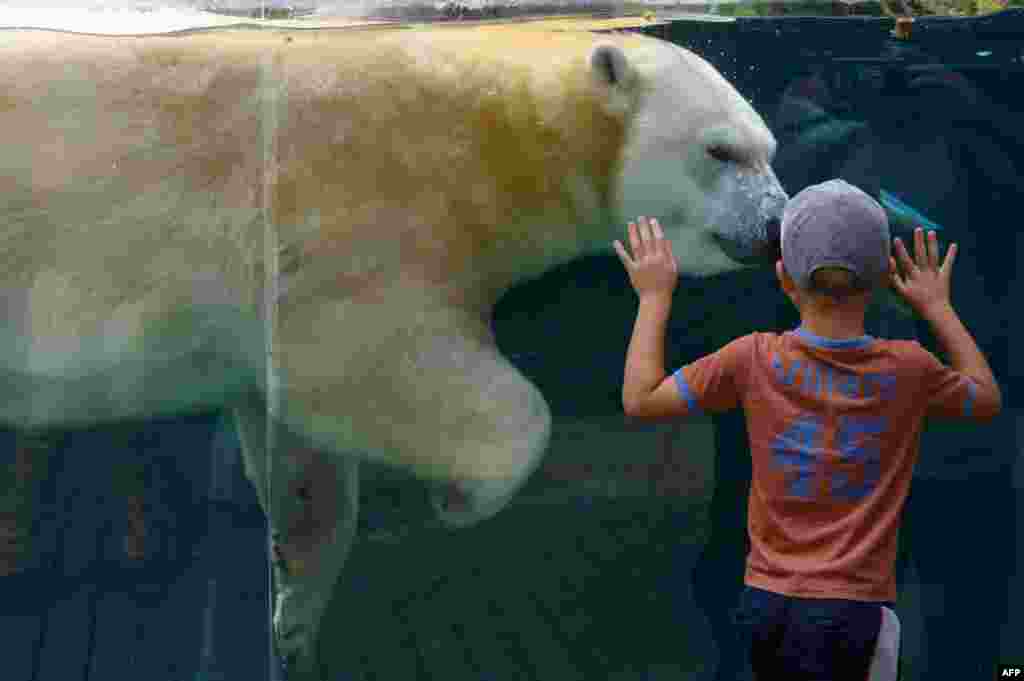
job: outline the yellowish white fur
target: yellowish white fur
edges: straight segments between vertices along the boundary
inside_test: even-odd
[[[764,239],[765,222],[780,215],[784,195],[769,165],[776,143],[760,118],[715,69],[683,49],[645,36],[480,28],[274,33],[236,31],[173,37],[105,38],[32,31],[6,33],[0,47],[0,292],[0,371],[8,388],[0,400],[0,422],[24,428],[87,424],[219,406],[235,407],[251,476],[275,529],[287,530],[290,518],[266,488],[266,463],[284,472],[272,495],[287,495],[298,471],[283,452],[263,452],[264,304],[264,237],[268,220],[277,236],[281,264],[276,340],[286,443],[317,448],[338,463],[338,522],[310,580],[285,583],[276,626],[313,632],[349,546],[357,500],[354,461],[367,457],[403,466],[424,477],[457,482],[471,499],[466,510],[437,509],[453,526],[474,523],[499,511],[536,467],[549,441],[551,418],[545,399],[498,351],[489,327],[492,306],[508,287],[582,254],[609,251],[612,239],[623,239],[625,221],[641,214],[660,217],[684,273],[709,274],[741,266],[722,252],[717,238],[749,251]],[[712,147],[728,151],[725,161],[708,154]]]
[[[421,308],[422,301],[399,302],[407,290],[453,308],[451,313],[485,322],[495,300],[508,286],[582,253],[604,250],[633,213],[687,214],[691,224],[665,224],[685,272],[708,273],[737,266],[708,242],[702,205],[750,203],[762,197],[713,196],[714,181],[705,171],[701,137],[715,134],[748,151],[750,163],[736,172],[765,174],[775,142],[751,109],[709,65],[675,46],[642,36],[482,29],[371,31],[282,35],[244,32],[115,39],[36,32],[13,33],[0,50],[0,124],[4,130],[4,227],[0,235],[0,285],[20,323],[1,358],[6,368],[56,380],[117,375],[118,367],[139,365],[139,372],[180,360],[199,347],[231,355],[239,373],[227,386],[260,379],[263,219],[274,220],[284,256],[281,344],[328,347],[324,336],[305,338],[311,325],[359,314],[354,311],[389,288],[392,304]],[[80,405],[73,394],[57,409],[29,414],[5,403],[0,417],[23,426],[97,421],[193,407],[183,385],[167,397]],[[331,385],[327,365],[340,363],[358,348],[344,347],[308,354],[292,368],[295,394]],[[616,45],[629,57],[626,81],[612,87],[595,77],[589,56],[598,44]],[[267,159],[261,141],[266,88],[280,89],[274,157]],[[368,437],[366,455],[434,467],[436,453],[382,453]],[[322,433],[318,445],[351,452],[348,433]],[[272,173],[271,215],[263,215],[263,174]],[[476,478],[483,472],[475,458],[448,470]],[[352,397],[338,394],[326,416],[339,417]],[[209,378],[212,401],[230,397]]]

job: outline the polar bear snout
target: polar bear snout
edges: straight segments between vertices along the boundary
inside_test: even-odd
[[[709,216],[712,227],[712,238],[718,247],[732,260],[741,265],[759,265],[775,263],[781,252],[781,219],[788,197],[771,170],[757,174],[731,173],[722,177],[716,194],[719,198],[710,206]]]

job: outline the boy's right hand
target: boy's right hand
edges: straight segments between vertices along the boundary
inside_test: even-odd
[[[939,266],[939,247],[935,231],[929,231],[927,250],[923,228],[918,227],[914,232],[915,250],[915,259],[911,259],[904,245],[898,237],[894,239],[896,254],[903,271],[902,277],[897,266],[897,259],[890,256],[891,281],[894,287],[920,316],[927,316],[928,311],[938,305],[950,305],[950,283],[952,267],[958,246],[954,243],[949,246],[944,261]]]

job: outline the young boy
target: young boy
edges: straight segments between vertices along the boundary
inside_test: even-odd
[[[678,269],[657,221],[629,225],[632,259],[618,241],[613,244],[641,300],[625,369],[623,404],[628,416],[653,420],[743,407],[749,431],[753,475],[749,499],[748,528],[751,544],[741,599],[734,615],[758,681],[863,681],[868,678],[883,625],[896,598],[894,569],[900,513],[908,492],[924,417],[988,420],[1001,410],[1001,393],[987,362],[951,306],[949,292],[956,245],[951,245],[940,267],[937,235],[916,229],[913,261],[898,238],[894,243],[902,274],[890,254],[889,224],[881,206],[864,192],[838,179],[806,188],[790,200],[784,212],[781,231],[782,258],[776,264],[777,279],[802,316],[799,328],[783,334],[751,333],[665,377],[662,343]],[[932,327],[954,365],[947,368],[915,341],[883,340],[864,335],[864,315],[873,290],[889,282]]]

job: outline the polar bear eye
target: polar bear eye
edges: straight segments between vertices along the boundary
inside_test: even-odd
[[[721,145],[712,145],[707,148],[707,154],[720,163],[739,163],[741,159],[739,157],[733,150],[728,147]]]

